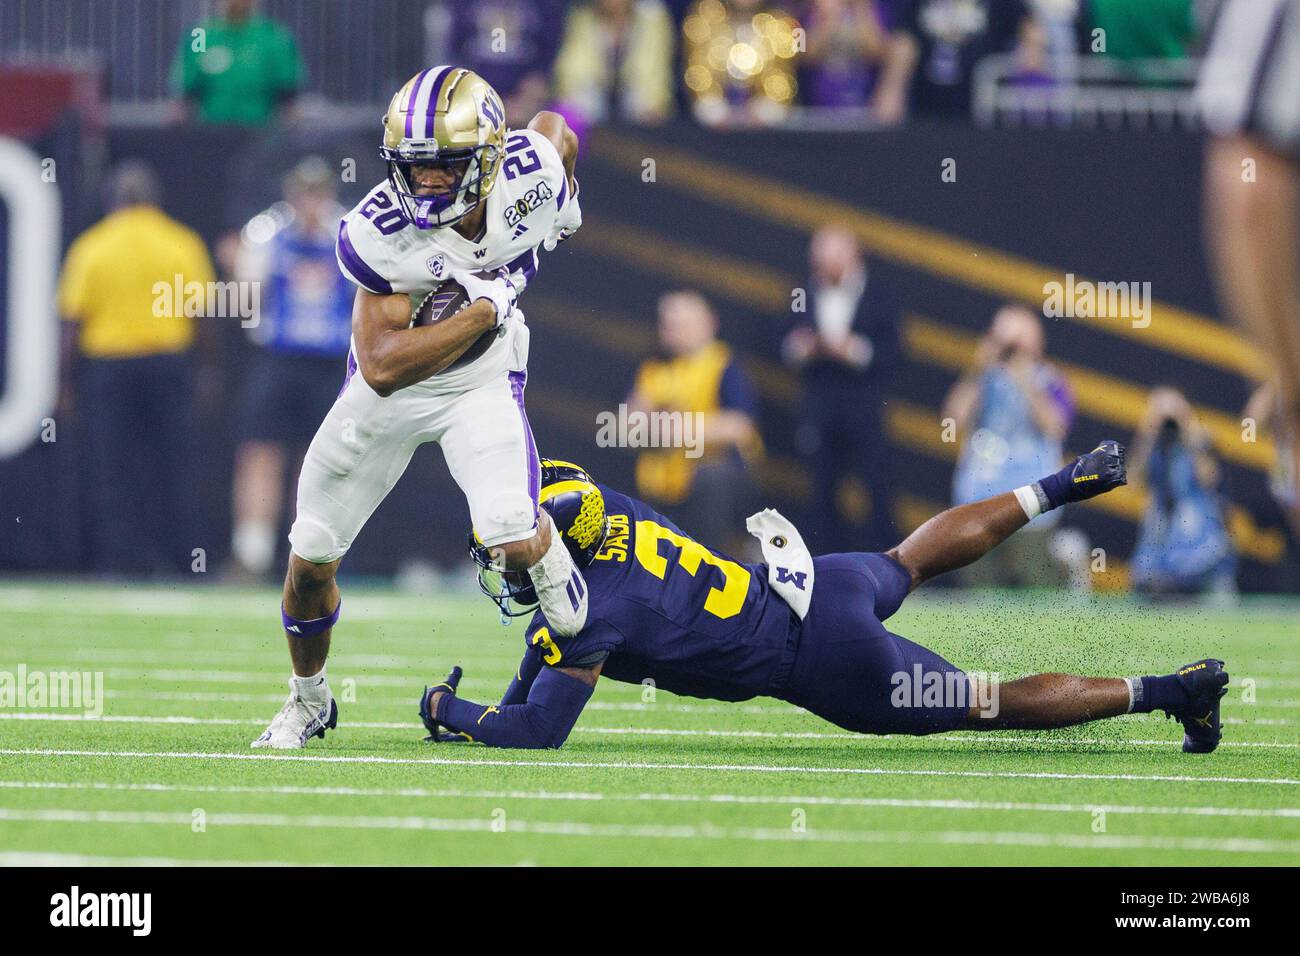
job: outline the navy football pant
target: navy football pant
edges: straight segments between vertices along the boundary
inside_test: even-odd
[[[969,710],[964,673],[938,654],[888,631],[882,623],[896,612],[909,591],[910,576],[896,561],[881,553],[844,553],[816,557],[813,597],[801,629],[799,646],[790,678],[777,696],[844,728],[860,733],[926,734],[951,730],[962,724]],[[929,686],[935,693],[927,693],[917,684]]]

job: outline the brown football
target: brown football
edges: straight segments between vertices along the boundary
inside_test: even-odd
[[[469,305],[468,295],[462,286],[454,280],[448,279],[441,283],[425,296],[415,311],[412,320],[412,326],[433,325],[457,313]],[[465,352],[442,371],[460,368],[482,356],[497,337],[496,330],[489,330],[481,335],[467,348]],[[480,273],[482,278],[493,278],[492,273]]]

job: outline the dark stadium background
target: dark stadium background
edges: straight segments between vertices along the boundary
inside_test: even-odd
[[[1080,410],[1067,446],[1081,453],[1102,437],[1130,438],[1148,387],[1175,382],[1214,421],[1220,439],[1238,428],[1247,388],[1239,355],[1206,346],[1205,329],[1222,331],[1202,245],[1200,135],[1183,129],[982,129],[969,125],[912,123],[900,130],[867,132],[716,131],[683,120],[655,129],[602,127],[585,138],[580,159],[586,225],[576,239],[550,255],[522,301],[533,331],[528,408],[541,452],[584,462],[602,481],[631,487],[631,453],[595,447],[596,412],[618,406],[653,338],[654,302],[663,290],[699,286],[721,312],[723,338],[737,347],[760,389],[767,457],[759,474],[766,502],[806,522],[809,476],[792,443],[799,385],[780,364],[779,343],[791,320],[790,289],[803,284],[809,225],[823,215],[855,215],[874,270],[896,287],[903,303],[902,345],[885,410],[887,444],[874,451],[888,463],[894,495],[885,505],[900,535],[949,501],[954,446],[940,443],[938,406],[969,347],[1000,303],[1014,298],[1040,307],[1042,274],[1152,283],[1161,336],[1063,319],[1047,322],[1048,354],[1073,372]],[[343,187],[349,206],[384,175],[378,156],[378,104],[421,64],[420,44],[401,30],[370,37],[375,24],[398,25],[417,5],[392,1],[367,4],[264,3],[265,13],[302,26],[313,93],[339,105],[330,123],[302,130],[161,126],[142,104],[159,94],[175,38],[200,8],[196,3],[146,4],[158,42],[139,44],[133,57],[87,63],[113,109],[82,110],[73,95],[54,95],[34,109],[23,93],[27,143],[58,162],[65,244],[101,214],[99,187],[103,172],[120,158],[145,157],[164,177],[166,210],[212,241],[273,201],[281,174],[304,152],[357,161],[357,182]],[[74,573],[87,568],[85,462],[74,424],[0,465],[0,571]],[[450,566],[461,559],[468,512],[433,446],[426,446],[356,543],[344,570],[387,575],[412,558]],[[1296,590],[1296,564],[1265,479],[1272,446],[1218,442],[1226,467],[1243,589]],[[222,412],[201,421],[191,473],[195,541],[215,567],[228,548],[234,422]],[[1132,547],[1142,499],[1128,492],[1075,510],[1067,519],[1122,559]],[[5,52],[61,47],[57,15],[42,28],[33,15],[16,34],[15,2],[0,3]],[[222,331],[231,394],[247,344],[233,319]],[[0,282],[21,266],[22,250],[0,247]],[[957,159],[957,182],[941,183],[941,162]],[[656,182],[641,182],[643,158],[656,160]],[[376,47],[363,54],[357,36]]]

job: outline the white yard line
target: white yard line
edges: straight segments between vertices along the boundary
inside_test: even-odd
[[[883,776],[922,776],[995,779],[1093,780],[1214,784],[1251,784],[1300,785],[1300,779],[1141,774],[1102,774],[1051,772],[976,771],[818,766],[792,766],[749,764],[659,763],[624,761],[511,760],[492,758],[451,759],[447,758],[411,758],[314,754],[205,752],[199,751],[119,751],[40,748],[3,748],[0,755],[14,756],[117,758],[196,760],[299,761],[321,763],[470,767],[540,767],[566,769],[665,770],[794,774],[802,773]]]
[[[30,657],[44,661],[57,660],[60,667],[68,669],[88,669],[97,664],[177,665],[218,667],[231,662],[233,655],[229,651],[218,652],[183,649],[174,652],[117,648],[89,648],[82,646],[57,652],[43,643],[29,649],[29,653],[16,655],[27,660],[29,670],[34,670]],[[433,669],[436,659],[456,656],[444,654],[411,655],[394,653],[366,654],[344,652],[330,657],[331,670],[340,668],[418,671]],[[524,653],[521,641],[518,655],[474,655],[470,664],[481,669],[503,670],[515,668]],[[284,637],[276,635],[273,642],[278,655]],[[280,662],[277,657],[277,665],[286,666],[288,661]],[[42,665],[40,669],[53,669]]]
[[[0,867],[65,867],[69,866],[88,867],[168,867],[175,866],[226,867],[294,867],[324,865],[332,864],[306,864],[299,862],[267,860],[212,860],[166,857],[130,857],[96,856],[69,853],[8,851],[0,853]]]
[[[40,669],[75,669],[71,665],[104,665],[117,664],[162,665],[215,668],[231,663],[234,655],[229,649],[220,651],[183,646],[172,650],[152,648],[108,647],[87,647],[84,642],[63,649],[42,638],[30,647],[9,652],[35,669],[33,661],[40,661]],[[486,653],[478,649],[471,655],[450,653],[445,649],[431,646],[427,653],[386,653],[338,652],[329,659],[332,669],[425,671],[435,667],[436,662],[455,659],[471,670],[514,670],[524,651],[522,640],[518,643],[518,653]],[[1252,670],[1249,675],[1259,687],[1300,687],[1300,678],[1263,670]],[[277,634],[261,638],[261,643],[274,647],[278,659],[282,637]],[[245,648],[238,652],[240,657],[261,657],[255,648]]]
[[[133,584],[118,589],[100,588],[74,583],[77,593],[74,605],[63,604],[67,591],[62,588],[0,587],[0,609],[13,612],[56,612],[69,617],[88,617],[102,615],[125,615],[134,619],[154,617],[181,618],[209,615],[225,620],[236,619],[274,622],[279,596],[274,590],[258,591],[152,587]],[[473,594],[448,594],[428,596],[371,593],[350,589],[345,614],[349,619],[419,621],[437,627],[447,620],[445,607],[452,606],[458,615],[465,608],[474,607]],[[496,619],[485,602],[481,609],[485,620]]]
[[[599,802],[649,802],[748,805],[812,806],[1066,813],[1090,814],[1100,809],[1115,815],[1206,816],[1261,818],[1300,818],[1300,808],[1244,808],[1240,807],[1042,803],[1031,802],[851,797],[824,795],[760,795],[689,793],[625,793],[598,791],[497,790],[409,787],[403,788],[355,787],[261,786],[146,783],[123,783],[104,781],[52,781],[0,780],[0,789],[25,790],[266,795],[381,797],[385,798],[462,799]]]
[[[134,583],[123,585],[75,580],[33,586],[17,582],[0,585],[0,609],[47,611],[71,589],[77,592],[76,612],[103,612],[138,615],[156,607],[186,615],[199,608],[212,608],[224,616],[265,615],[265,604],[275,605],[279,596],[279,587],[221,587],[204,584],[151,585]],[[474,589],[467,570],[464,593],[452,590],[428,594],[349,586],[349,612],[378,614],[388,610],[421,610],[426,614],[436,614],[443,604],[480,605],[485,616],[489,609]],[[1244,614],[1252,617],[1290,621],[1300,608],[1300,602],[1285,598],[1268,603],[1248,601],[1237,607],[1172,609],[1173,613],[1210,621],[1233,622]],[[922,607],[939,614],[965,615],[979,607],[996,608],[998,596],[930,591],[909,596],[907,607]],[[1137,604],[1086,601],[1078,604],[1080,616],[1117,607],[1121,610],[1142,610]]]
[[[146,680],[155,684],[178,683],[243,684],[282,684],[288,680],[284,671],[248,671],[206,667],[202,669],[187,668],[109,667],[93,669],[112,680]],[[368,673],[342,674],[331,674],[335,684],[345,678],[355,679],[358,687],[400,687],[408,690],[417,686],[419,679],[414,677]],[[499,678],[467,677],[462,680],[461,687],[489,688],[499,692],[503,681]],[[610,681],[601,686],[604,694],[621,693],[640,695],[642,686]],[[1256,683],[1259,688],[1284,687],[1300,687],[1300,679],[1259,678]],[[1277,701],[1265,701],[1243,706],[1293,709],[1300,705],[1300,699],[1286,699]],[[50,666],[33,666],[31,661],[24,661],[30,670],[85,670],[64,665]],[[0,663],[0,670],[12,668],[16,663]],[[502,658],[513,667],[517,658]],[[441,671],[433,671],[428,677],[440,676]]]
[[[763,715],[798,715],[808,713],[803,708],[774,702],[770,704],[729,703],[724,702],[695,704],[678,702],[678,698],[665,694],[665,701],[652,703],[636,701],[619,702],[594,700],[588,703],[585,709],[654,713],[658,712]],[[145,689],[106,689],[105,698],[132,701],[214,701],[283,703],[284,693],[251,694],[240,692],[212,691],[160,691]],[[366,677],[358,678],[358,689],[364,693],[364,705],[408,706],[414,698],[412,694],[397,696],[377,695],[365,692]],[[1263,701],[1241,706],[1247,709],[1271,709],[1300,710],[1300,699]],[[1258,718],[1224,717],[1224,724],[1289,725],[1296,722],[1283,718]],[[1124,715],[1124,719],[1160,719],[1151,715]],[[1238,701],[1226,699],[1223,705],[1236,709]],[[336,686],[342,678],[333,674]],[[406,686],[415,687],[415,681]]]
[[[734,703],[700,704],[688,704],[667,700],[655,703],[599,701],[590,701],[583,710],[653,713],[686,713],[796,716],[808,714],[803,708],[783,704],[762,705]],[[132,701],[191,701],[284,703],[285,693],[265,694],[252,694],[236,692],[188,691],[129,691],[105,690],[105,697],[109,699]],[[381,696],[364,693],[365,706],[382,705],[408,707],[413,705],[417,695]]]
[[[973,743],[1009,743],[1054,746],[1129,744],[1143,746],[1172,746],[1176,740],[1113,738],[1065,738],[992,734],[939,734],[916,738],[897,735],[865,735],[846,732],[795,731],[783,732],[676,728],[603,727],[578,726],[572,732],[613,736],[652,736],[768,740],[832,740],[868,743],[878,739],[902,739]],[[183,715],[108,715],[90,717],[83,714],[48,711],[0,711],[0,720],[48,722],[91,722],[160,725],[260,726],[266,722],[261,718],[226,718]],[[409,721],[346,721],[346,726],[363,729],[408,730],[419,728],[418,723],[413,719]],[[1285,749],[1300,749],[1300,743],[1224,741],[1219,746]]]
[[[97,673],[103,673],[106,679],[147,680],[155,684],[199,682],[217,684],[230,683],[239,684],[248,683],[287,686],[288,671],[274,672],[215,670],[119,668],[96,668]],[[392,676],[367,674],[356,678],[359,686],[399,687],[418,692],[417,681],[409,676]],[[485,679],[476,681],[462,680],[462,686],[471,683],[487,686],[490,682]],[[340,681],[340,675],[334,674],[332,678],[334,682]],[[491,682],[500,691],[501,681]],[[40,670],[29,666],[29,670]]]
[[[875,844],[919,843],[1119,850],[1149,849],[1185,852],[1265,853],[1300,854],[1300,841],[1247,838],[1228,838],[1080,835],[1035,832],[828,830],[810,829],[799,833],[787,828],[721,827],[708,824],[680,825],[599,823],[481,818],[445,818],[402,816],[339,816],[250,813],[208,813],[205,818],[208,826],[383,830],[441,832],[473,832],[566,837],[812,842]],[[0,808],[0,821],[55,823],[191,826],[193,818],[190,812],[174,812]]]

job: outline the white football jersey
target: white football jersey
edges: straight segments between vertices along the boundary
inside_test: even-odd
[[[532,129],[507,130],[506,151],[493,189],[486,201],[485,231],[479,242],[468,240],[451,228],[419,229],[405,218],[387,180],[374,188],[340,223],[336,252],[342,273],[359,287],[378,294],[406,293],[411,297],[413,310],[429,291],[455,270],[480,271],[508,267],[516,289],[522,291],[538,268],[538,250],[569,197],[567,179],[560,156],[549,139]],[[468,366],[433,377],[427,384],[437,383],[438,391],[469,386],[503,369],[524,370],[527,352],[527,331],[520,322],[511,324],[511,332]]]

